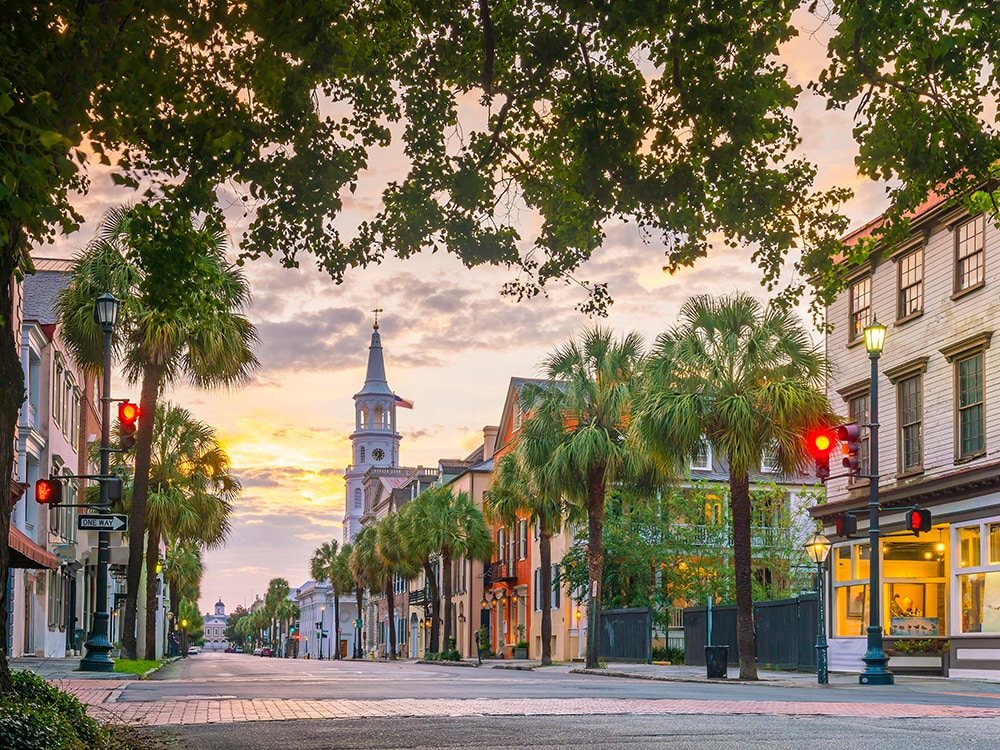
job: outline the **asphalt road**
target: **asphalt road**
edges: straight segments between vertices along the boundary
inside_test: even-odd
[[[779,684],[726,682],[676,682],[574,674],[570,666],[521,671],[403,663],[284,660],[233,654],[203,654],[169,665],[148,680],[130,682],[116,692],[112,705],[139,718],[167,706],[191,708],[151,730],[177,750],[376,748],[650,748],[763,749],[778,748],[907,750],[1000,747],[1000,685],[994,683],[903,679],[891,687],[861,686],[850,680],[821,687],[806,678]],[[224,710],[244,712],[235,719]]]

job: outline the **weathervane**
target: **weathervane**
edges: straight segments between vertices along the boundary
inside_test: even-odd
[[[381,308],[376,307],[371,311],[375,314],[374,329],[379,329],[378,322],[378,313],[385,311]]]

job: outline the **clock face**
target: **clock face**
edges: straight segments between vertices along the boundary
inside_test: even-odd
[[[380,461],[384,459],[385,455],[384,451],[380,448],[375,448],[372,452],[372,458],[376,461]]]

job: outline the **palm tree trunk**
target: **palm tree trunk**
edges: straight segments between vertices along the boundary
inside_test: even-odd
[[[395,626],[395,618],[393,612],[395,607],[394,590],[394,577],[389,575],[389,579],[386,585],[388,631],[389,641],[389,651],[388,658],[391,660],[396,660],[396,646],[397,640]]]
[[[333,644],[335,652],[334,658],[339,660],[341,658],[340,647],[340,618],[339,597],[339,593],[335,587],[332,592],[334,599],[334,644]]]
[[[14,332],[13,300],[15,280],[14,273],[21,231],[18,222],[12,222],[12,227],[0,250],[0,335],[0,435],[4,436],[0,441],[0,503],[0,613],[7,613],[12,603],[7,599],[10,558],[8,542],[11,517],[13,492],[11,467],[15,466],[14,444],[19,410],[25,397],[24,375],[18,356],[19,333]],[[0,649],[0,697],[13,689],[5,647]],[[25,497],[18,502],[35,502]]]
[[[140,418],[136,434],[135,473],[129,522],[129,554],[127,572],[125,615],[122,627],[122,658],[133,660],[137,658],[136,626],[137,622],[139,586],[142,572],[150,466],[154,416],[163,372],[162,366],[148,365],[144,368],[140,402],[140,408],[145,416]]]
[[[551,654],[552,624],[551,608],[552,600],[551,594],[552,588],[551,541],[552,534],[547,524],[543,522],[540,524],[539,541],[540,573],[541,631],[541,665],[550,665],[552,661]]]
[[[443,632],[442,651],[450,648],[452,603],[452,577],[451,573],[452,557],[451,552],[448,548],[442,549],[441,560],[442,584],[444,603]]]
[[[599,622],[601,603],[601,582],[603,567],[603,531],[605,511],[605,491],[604,466],[598,466],[590,470],[587,477],[588,497],[588,541],[589,609],[587,635],[586,668],[597,668],[599,661]]]
[[[753,615],[751,539],[751,508],[749,490],[749,478],[746,470],[737,471],[731,467],[730,484],[730,498],[733,530],[734,566],[737,612],[737,645],[739,653],[741,680],[758,680]]]
[[[158,606],[157,597],[158,578],[155,571],[158,559],[159,539],[159,534],[157,530],[151,528],[147,536],[145,563],[146,572],[145,641],[144,645],[145,653],[144,658],[148,660],[156,660],[156,619]]]
[[[425,574],[425,579],[430,592],[431,607],[432,615],[431,613],[430,644],[429,651],[434,652],[439,652],[440,595],[438,587],[436,574],[433,567],[429,561],[424,561],[423,566]]]

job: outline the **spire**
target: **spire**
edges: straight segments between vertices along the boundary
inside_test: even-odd
[[[375,309],[376,317],[371,338],[365,384],[361,391],[355,395],[378,394],[393,394],[388,385],[386,379],[382,347],[378,328],[377,315],[381,310]]]

